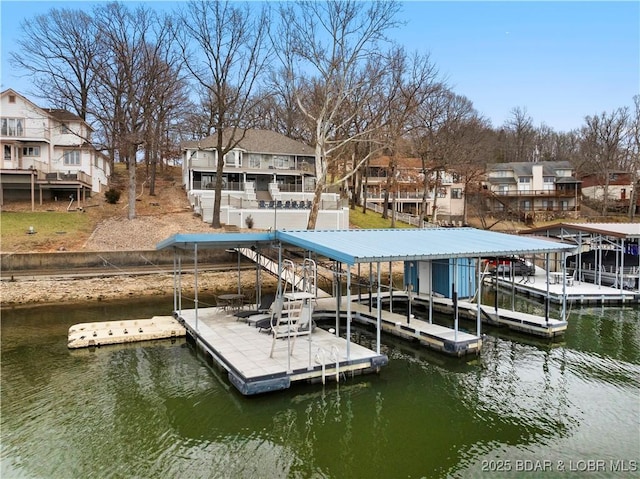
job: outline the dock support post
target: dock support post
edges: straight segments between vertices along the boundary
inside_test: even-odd
[[[346,278],[347,300],[347,315],[346,336],[347,340],[346,351],[346,357],[347,361],[350,361],[350,353],[351,331],[351,321],[352,317],[351,304],[351,270],[348,264],[347,266],[346,271]],[[308,335],[311,337],[311,334]]]
[[[567,282],[566,257],[566,252],[562,252],[562,273],[563,283],[562,287],[561,318],[562,321],[566,321],[566,308],[567,296],[566,292]]]
[[[545,308],[545,321],[548,326],[549,320],[549,307],[550,297],[549,274],[549,270],[550,264],[548,251],[545,255],[545,259],[546,281],[546,285]]]
[[[477,302],[476,323],[476,328],[477,336],[480,337],[481,333],[481,316],[482,294],[482,290],[481,285],[482,285],[481,259],[482,258],[478,257],[477,262]]]
[[[389,296],[390,312],[393,313],[393,286],[392,267],[392,263],[390,260],[389,265]]]
[[[458,274],[458,258],[454,258],[453,284],[452,290],[452,294],[454,310],[454,339],[457,343],[458,335],[458,297],[456,287],[457,280]]]
[[[182,290],[181,285],[182,273],[181,269],[182,259],[182,254],[181,252],[178,258],[178,288],[179,292],[178,301],[178,308],[180,312],[181,315],[182,313]]]
[[[428,270],[429,274],[428,275],[429,283],[428,281],[429,295],[429,309],[428,316],[429,324],[433,324],[433,266],[433,262],[429,260],[428,265],[429,269]]]
[[[196,242],[194,245],[194,295],[195,317],[195,328],[198,332],[198,280],[197,282],[198,276],[197,263],[198,259],[197,255],[198,245]]]
[[[174,246],[173,251],[173,305],[173,311],[176,312],[178,311],[177,306],[177,272],[176,268],[177,262],[176,253],[176,249]]]
[[[377,291],[377,317],[376,340],[376,350],[377,354],[380,354],[381,338],[381,317],[382,313],[381,306],[381,279],[380,262],[377,262],[377,282],[378,286]]]

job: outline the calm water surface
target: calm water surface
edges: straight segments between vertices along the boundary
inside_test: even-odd
[[[69,351],[66,346],[68,327],[78,322],[139,318],[169,314],[172,303],[132,304],[3,310],[1,322],[1,478],[283,478],[360,478],[505,477],[558,477],[563,467],[570,477],[586,471],[590,477],[639,477],[640,460],[640,310],[636,308],[572,308],[566,337],[556,342],[540,341],[496,329],[488,330],[481,356],[462,359],[448,358],[388,337],[383,338],[390,363],[380,374],[351,379],[340,384],[298,386],[288,391],[251,398],[243,397],[184,340],[106,347],[93,351]],[[367,345],[373,342],[376,334],[358,330],[353,337]],[[523,472],[537,467],[548,472]],[[462,325],[474,331],[474,324]]]

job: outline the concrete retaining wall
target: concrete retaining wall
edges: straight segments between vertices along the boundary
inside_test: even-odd
[[[97,252],[65,252],[43,253],[1,253],[0,258],[0,268],[3,274],[20,271],[51,270],[83,268],[92,268],[119,267],[153,265],[163,265],[173,267],[174,255],[172,250],[150,251],[119,251]],[[236,261],[237,257],[235,253],[230,253],[223,250],[199,250],[198,255],[198,263],[208,264],[227,263]],[[193,265],[193,257],[185,253],[181,261],[183,266]]]

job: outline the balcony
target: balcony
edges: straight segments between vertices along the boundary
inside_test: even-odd
[[[538,198],[549,197],[553,198],[566,197],[574,197],[580,192],[575,190],[559,190],[555,189],[553,190],[511,190],[503,191],[483,190],[489,192],[489,193],[497,196],[501,196],[513,198],[532,198],[536,197]]]

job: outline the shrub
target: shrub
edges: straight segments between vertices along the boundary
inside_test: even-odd
[[[121,194],[122,193],[118,190],[113,188],[111,188],[105,192],[105,196],[106,200],[109,204],[115,204],[119,201]]]

